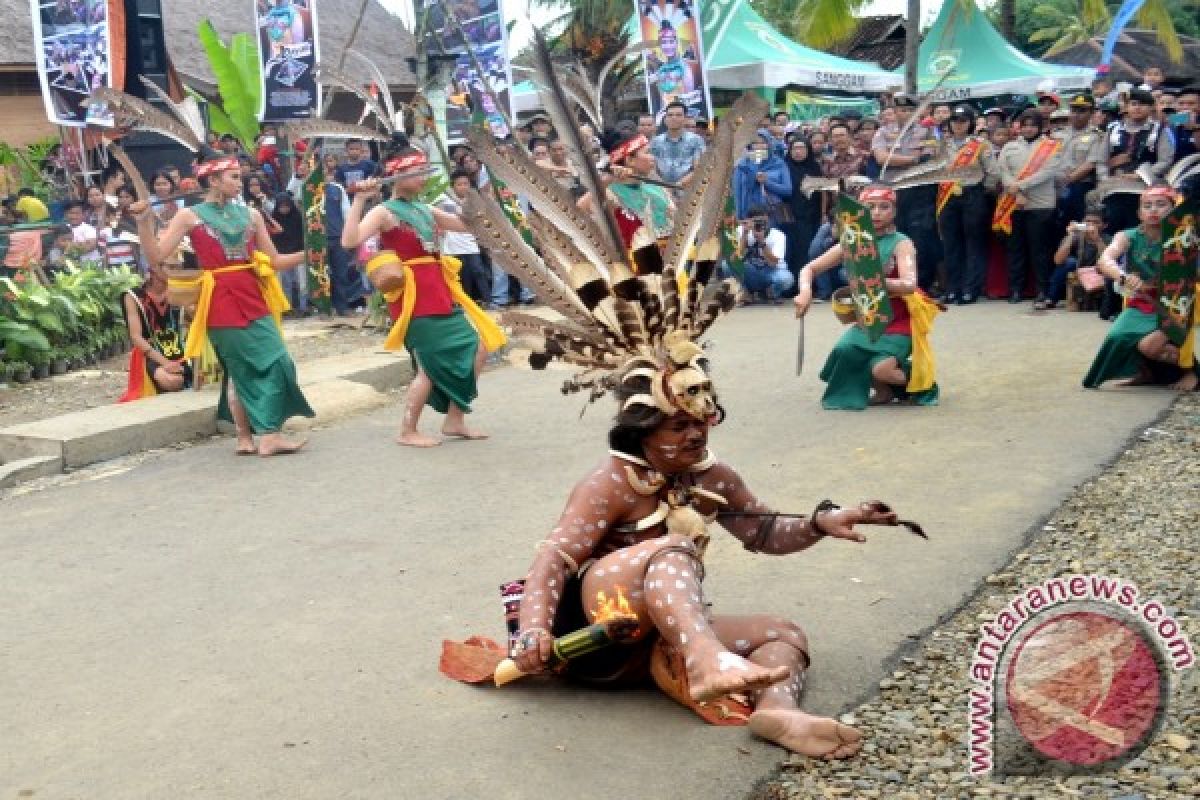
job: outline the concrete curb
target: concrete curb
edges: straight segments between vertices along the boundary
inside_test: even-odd
[[[143,401],[109,405],[0,429],[0,488],[22,481],[119,457],[218,433],[215,385],[200,390],[161,395]],[[413,371],[408,354],[364,353],[326,357],[298,365],[302,388],[318,416],[290,421],[287,429],[305,429],[354,413],[378,407],[387,401],[386,391],[403,385],[412,379]]]

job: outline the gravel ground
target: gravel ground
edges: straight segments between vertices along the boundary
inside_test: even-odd
[[[12,384],[6,388],[0,383],[0,428],[113,403],[124,392],[127,382],[128,355],[121,355],[86,369],[23,385]],[[373,350],[381,345],[385,332],[374,328],[360,329],[362,318],[356,317],[335,321],[319,317],[284,321],[284,331],[287,345],[295,361],[300,364],[306,361],[363,350]]]
[[[878,693],[840,718],[861,728],[867,741],[860,757],[832,763],[794,757],[753,789],[748,800],[801,800],[838,797],[903,799],[992,797],[1031,798],[1112,798],[1126,800],[1196,797],[1200,794],[1200,668],[1177,673],[1163,732],[1139,757],[1114,772],[1083,777],[1013,777],[992,781],[967,775],[967,666],[978,639],[978,626],[994,617],[1019,589],[1065,573],[1116,575],[1136,583],[1144,596],[1157,599],[1171,612],[1196,648],[1200,643],[1200,601],[1196,596],[1200,510],[1196,502],[1200,471],[1200,395],[1182,396],[1160,423],[1144,431],[1107,471],[1082,486],[1037,530],[1004,570],[988,577],[973,598],[895,658],[891,675],[880,682]]]

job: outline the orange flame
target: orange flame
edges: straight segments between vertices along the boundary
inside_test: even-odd
[[[632,609],[622,587],[616,586],[616,596],[610,598],[604,590],[597,591],[596,596],[594,623],[601,623],[618,618],[637,617]]]

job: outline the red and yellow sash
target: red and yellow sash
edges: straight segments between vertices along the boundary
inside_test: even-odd
[[[290,307],[269,257],[260,251],[255,251],[248,263],[231,265],[203,271],[200,277],[195,279],[169,279],[169,285],[180,288],[200,287],[200,294],[189,330],[184,353],[185,360],[200,357],[210,348],[207,332],[207,321],[217,274],[239,271],[254,271],[265,302],[278,328],[282,331],[282,316]]]
[[[1061,141],[1048,138],[1044,138],[1034,150],[1018,175],[1016,180],[1022,180],[1034,174],[1046,164],[1058,151],[1061,147]],[[999,197],[992,221],[992,230],[998,232],[1011,235],[1012,229],[1012,215],[1017,207],[1017,199],[1015,194],[1005,193]]]
[[[429,255],[401,261],[405,276],[403,287],[384,294],[385,299],[390,303],[401,300],[401,311],[385,339],[384,350],[397,351],[403,349],[405,336],[414,312],[417,292],[413,266],[423,264],[435,264],[439,265],[452,297],[460,306],[479,334],[482,343],[488,352],[495,352],[507,342],[506,336],[489,314],[478,306],[463,290],[460,277],[461,261],[447,255],[435,256]],[[384,251],[371,259],[365,268],[368,275],[384,264],[398,259],[393,251]]]
[[[971,139],[959,150],[950,166],[953,169],[960,169],[971,165],[978,157],[982,148],[982,141],[978,139]],[[936,206],[936,214],[940,215],[951,197],[962,194],[962,185],[956,181],[939,182]]]

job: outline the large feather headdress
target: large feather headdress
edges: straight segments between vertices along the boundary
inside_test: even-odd
[[[662,253],[660,271],[639,273],[620,235],[588,143],[582,141],[574,106],[595,123],[598,92],[580,83],[581,67],[553,64],[544,37],[535,31],[535,74],[544,105],[558,134],[565,140],[583,186],[593,200],[590,212],[579,209],[572,194],[549,177],[522,149],[495,141],[486,131],[471,131],[468,138],[482,163],[511,190],[527,198],[532,208],[527,217],[535,243],[531,247],[508,219],[493,196],[473,191],[464,203],[464,219],[495,259],[563,318],[553,322],[525,313],[504,313],[501,319],[516,331],[542,340],[529,362],[538,370],[554,359],[583,369],[563,385],[563,392],[588,391],[593,399],[621,387],[625,410],[644,405],[670,415],[682,411],[698,418],[715,419],[719,412],[699,340],[720,314],[733,308],[736,292],[733,281],[713,281],[719,250],[715,239],[729,189],[734,159],[755,135],[755,123],[767,110],[767,103],[755,95],[745,94],[723,118],[711,147],[698,160],[691,182],[678,199],[673,230]]]

